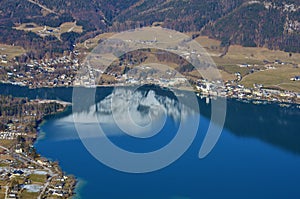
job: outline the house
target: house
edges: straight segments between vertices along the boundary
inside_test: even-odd
[[[20,189],[19,185],[16,185],[12,187],[11,192],[11,193],[16,194],[20,191]]]
[[[62,183],[58,184],[55,186],[55,189],[62,189],[64,186],[64,184]]]
[[[282,97],[292,97],[293,96],[292,93],[285,92],[281,92],[280,95]]]
[[[64,196],[62,191],[59,191],[55,190],[52,195],[59,196],[59,197],[63,197]]]
[[[42,160],[37,160],[37,163],[43,166],[45,166],[47,163]]]
[[[264,95],[259,91],[253,91],[253,95],[255,95],[261,97]]]
[[[14,193],[9,193],[8,196],[9,199],[17,199],[17,195]]]
[[[24,152],[22,148],[17,148],[16,147],[15,152],[19,154]]]
[[[243,92],[247,94],[251,94],[252,93],[251,89],[245,88],[244,88]]]
[[[23,175],[25,173],[21,170],[14,170],[13,173],[13,175],[18,176]]]
[[[300,76],[296,76],[294,77],[293,77],[289,80],[294,81],[300,81]]]
[[[244,64],[240,64],[239,67],[244,68],[251,66],[252,65]]]
[[[271,64],[271,62],[267,60],[263,60],[263,63],[266,64]]]

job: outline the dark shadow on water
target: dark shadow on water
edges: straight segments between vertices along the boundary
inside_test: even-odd
[[[234,135],[241,137],[250,137],[254,138],[259,139],[267,143],[282,149],[284,149],[300,156],[300,109],[295,106],[287,107],[281,107],[277,104],[258,105],[241,103],[233,100],[228,100],[227,116],[226,121],[225,127],[229,129]]]
[[[264,142],[272,145],[280,149],[283,149],[294,154],[300,155],[300,109],[293,106],[286,108],[279,107],[278,104],[255,105],[250,103],[249,104],[230,99],[229,98],[227,105],[227,115],[225,124],[225,128],[229,129],[231,133],[239,137],[245,137],[258,139]],[[17,97],[26,97],[30,99],[52,99],[72,102],[72,88],[49,88],[31,89],[19,86],[7,84],[0,84],[0,94],[5,95],[11,95]],[[96,94],[96,102],[99,102],[112,93],[113,89],[112,87],[106,87],[102,88],[98,88]],[[205,98],[203,99],[199,99],[199,103],[201,115],[207,118],[210,118],[211,110],[211,105],[205,103]],[[156,91],[158,94],[167,96],[173,99],[174,95],[167,90],[156,87],[151,88]],[[65,112],[51,117],[60,118],[72,114],[70,106]],[[93,91],[93,89],[83,89],[83,93],[86,92],[88,93]],[[148,89],[152,87],[147,87],[143,89]]]

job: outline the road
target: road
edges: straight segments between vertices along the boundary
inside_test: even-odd
[[[0,147],[0,148],[5,149],[3,150],[9,151],[9,149],[5,147],[1,146]]]
[[[41,4],[40,3],[33,0],[26,0],[29,2],[37,5],[43,9],[51,13],[57,14],[57,13],[50,9]]]
[[[45,166],[40,165],[39,163],[32,159],[21,155],[16,153],[11,152],[8,148],[5,147],[0,145],[0,148],[5,150],[11,153],[12,157],[17,160],[18,160],[24,163],[30,162],[31,163],[40,166],[42,166],[44,170],[46,170],[51,177],[47,179],[47,181],[45,185],[43,187],[42,192],[41,190],[39,197],[38,195],[38,199],[41,199],[41,197],[44,193],[49,185],[53,177],[58,176],[58,174],[53,172],[51,169]],[[7,198],[8,186],[6,186],[6,194],[5,198]]]
[[[58,174],[57,173],[53,173],[53,171],[47,167],[46,166],[42,166],[43,167],[44,171],[45,169],[51,177],[49,178],[48,178],[46,183],[43,187],[42,192],[41,190],[39,197],[38,195],[38,199],[41,199],[42,196],[46,190],[50,183],[53,177],[58,176]],[[20,160],[18,161],[26,162],[24,161],[30,162],[39,166],[41,166],[41,165],[37,162],[29,158],[22,156],[18,154],[13,154],[13,156],[14,158]]]
[[[6,191],[5,192],[5,199],[9,198],[7,197],[8,195],[8,190],[9,188],[8,183],[5,187]]]

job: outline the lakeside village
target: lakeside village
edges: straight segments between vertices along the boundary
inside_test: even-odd
[[[76,74],[82,66],[79,61],[80,59],[81,53],[77,51],[72,51],[69,56],[58,57],[54,59],[35,60],[31,60],[29,64],[20,64],[16,62],[10,66],[0,66],[0,77],[2,82],[15,84],[25,86],[29,86],[30,88],[45,87],[63,87],[83,85],[90,88],[92,85],[123,86],[128,86],[140,84],[154,84],[163,87],[183,88],[187,83],[187,78],[178,77],[168,70],[163,72],[155,70],[155,72],[161,74],[158,76],[153,75],[153,69],[142,65],[137,67],[144,73],[148,70],[152,73],[146,77],[137,76],[136,74],[131,75],[118,72],[104,72],[105,75],[111,77],[109,81],[103,81],[98,85],[95,79],[96,76],[103,75],[102,71],[95,69],[91,69],[87,75],[80,77],[80,80]],[[265,101],[283,103],[295,103],[300,104],[300,93],[275,89],[271,88],[266,88],[260,84],[254,84],[254,88],[246,88],[239,83],[243,77],[239,72],[235,73],[236,79],[225,82],[223,86],[218,86],[221,82],[210,82],[203,79],[190,81],[189,83],[194,86],[196,92],[205,97],[214,97],[218,96],[230,98],[235,98],[245,102],[261,103]],[[279,60],[275,60],[274,63],[269,62],[265,62],[265,66],[266,70],[269,70],[272,64],[285,64]],[[290,77],[290,81],[300,81],[300,76]],[[241,64],[240,67],[249,67],[249,64]],[[134,65],[137,63],[129,63],[129,67]],[[189,54],[189,52],[184,52],[185,56]]]
[[[255,84],[253,89],[246,88],[242,85],[238,84],[238,81],[242,79],[239,73],[236,73],[237,79],[235,80],[225,82],[223,85],[221,81],[210,81],[202,79],[195,82],[188,82],[187,78],[180,77],[164,78],[156,78],[152,77],[144,78],[137,78],[133,76],[135,75],[130,76],[126,75],[116,77],[117,83],[112,84],[115,86],[123,86],[142,85],[149,84],[158,85],[162,87],[170,88],[185,89],[189,87],[189,85],[193,85],[195,91],[200,98],[205,97],[209,99],[212,98],[219,97],[234,98],[246,103],[262,104],[268,102],[274,102],[279,103],[280,106],[287,107],[291,104],[300,104],[300,93],[293,92],[280,90],[269,88],[264,88],[263,85]],[[92,86],[94,82],[92,72],[89,77],[83,77],[78,85],[84,85],[87,87]],[[141,66],[140,68],[144,69],[148,67]],[[170,75],[169,70],[165,74]],[[115,74],[111,74],[109,75],[115,76]],[[297,79],[292,81],[298,81]],[[296,107],[300,107],[300,105]]]
[[[109,76],[108,80],[103,81],[98,85],[117,86],[125,86],[149,84],[154,84],[162,87],[183,89],[187,88],[189,84],[193,85],[198,96],[207,98],[222,97],[235,98],[247,103],[251,102],[257,104],[268,102],[276,102],[282,106],[289,106],[290,103],[300,104],[300,93],[266,88],[262,85],[256,83],[253,88],[246,88],[238,82],[243,78],[240,73],[236,73],[236,79],[228,81],[223,84],[203,79],[184,78],[172,70],[167,70],[163,71],[140,64],[136,67],[137,63],[129,63],[128,67],[137,69],[125,74],[119,70],[104,72],[96,69],[92,69],[85,75],[78,77],[77,73],[83,65],[80,62],[80,52],[74,51],[70,55],[50,59],[36,60],[31,60],[27,63],[21,64],[16,61],[12,62],[6,60],[6,56],[2,55],[0,57],[0,77],[1,81],[7,83],[15,84],[32,88],[45,87],[63,87],[83,85],[87,87],[91,87],[96,84],[95,76],[100,75]],[[76,182],[75,178],[71,176],[66,176],[60,169],[58,163],[49,161],[36,153],[33,143],[37,138],[37,130],[38,122],[42,120],[45,115],[53,114],[64,110],[67,105],[55,102],[38,100],[30,101],[26,99],[14,98],[0,95],[0,194],[0,198],[69,198],[74,194],[74,189]],[[290,81],[300,81],[300,76],[291,77]],[[266,69],[270,69],[270,63],[266,63]],[[276,60],[273,64],[280,63],[280,60]],[[242,65],[239,67],[248,67],[248,65]],[[183,53],[187,55],[189,52]]]
[[[0,198],[9,199],[23,198],[27,199],[38,198],[70,198],[74,193],[76,182],[75,178],[72,176],[66,176],[61,170],[56,162],[52,162],[40,156],[32,145],[37,138],[37,126],[42,120],[44,116],[56,113],[62,111],[66,108],[66,104],[52,101],[46,101],[36,100],[30,101],[24,98],[15,98],[8,96],[0,96]]]
[[[253,89],[246,88],[242,85],[239,84],[234,81],[227,82],[223,85],[219,86],[221,82],[217,82],[217,84],[214,82],[208,82],[204,80],[197,81],[196,90],[201,94],[199,95],[214,97],[225,97],[237,99],[242,102],[249,103],[251,102],[255,104],[260,104],[268,102],[274,102],[279,103],[280,106],[287,107],[291,104],[300,104],[300,93],[293,92],[280,90],[269,88],[264,88],[263,85],[255,84]],[[296,106],[299,107],[300,109],[300,106]]]

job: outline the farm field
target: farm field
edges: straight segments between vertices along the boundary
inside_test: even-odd
[[[14,28],[18,30],[31,31],[43,37],[51,35],[55,36],[59,39],[60,39],[60,35],[67,32],[73,32],[82,33],[83,31],[82,26],[78,26],[77,27],[76,22],[68,22],[61,24],[61,26],[56,28],[47,26],[38,26],[37,24],[33,23],[25,23],[17,26]]]

